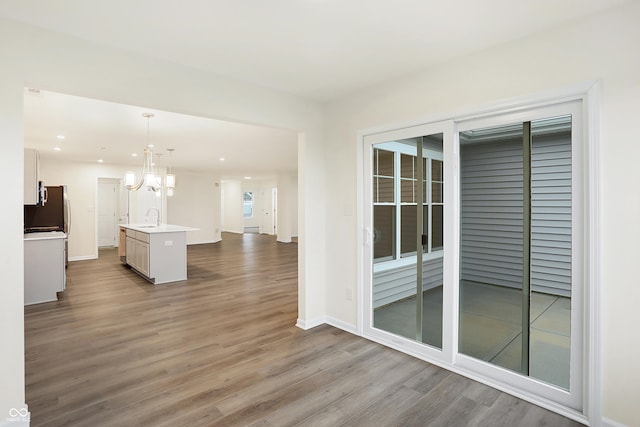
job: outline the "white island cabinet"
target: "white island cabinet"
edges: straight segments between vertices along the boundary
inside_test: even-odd
[[[57,300],[57,292],[64,291],[66,283],[65,258],[65,244],[66,234],[62,232],[40,232],[24,234],[24,304],[29,305]]]
[[[144,225],[120,225],[126,237],[125,242],[125,252],[122,260],[138,273],[153,284],[161,284],[187,280],[187,265],[186,232],[198,230],[194,228],[167,224],[162,224],[158,226]]]

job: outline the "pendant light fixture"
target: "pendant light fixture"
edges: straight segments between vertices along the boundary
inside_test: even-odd
[[[161,191],[162,187],[161,178],[154,173],[153,145],[149,142],[150,126],[150,119],[154,117],[154,114],[150,113],[142,113],[142,116],[147,119],[147,143],[144,150],[143,168],[140,176],[136,178],[135,172],[130,171],[125,174],[125,185],[128,190],[133,191],[139,190],[143,185],[155,192]]]
[[[172,154],[175,149],[171,148],[167,149],[169,153],[169,167],[166,176],[165,182],[165,186],[167,189],[167,196],[172,196],[175,188],[176,178],[172,171]]]

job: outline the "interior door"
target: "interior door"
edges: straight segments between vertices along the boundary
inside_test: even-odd
[[[116,245],[117,239],[116,233],[117,231],[117,183],[110,181],[105,181],[101,180],[98,184],[98,247],[111,247]]]

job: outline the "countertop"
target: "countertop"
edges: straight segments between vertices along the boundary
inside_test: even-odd
[[[38,240],[59,239],[63,239],[67,237],[66,233],[59,231],[52,231],[48,232],[24,233],[24,240]]]
[[[178,232],[195,231],[200,230],[197,228],[195,228],[177,225],[165,224],[161,224],[158,226],[150,224],[119,224],[119,227],[134,230],[139,232],[151,234],[160,233]]]

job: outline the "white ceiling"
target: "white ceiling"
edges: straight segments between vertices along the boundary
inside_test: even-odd
[[[255,179],[273,179],[277,172],[297,171],[297,134],[291,131],[254,126],[160,111],[44,91],[35,93],[26,88],[24,97],[25,125],[25,147],[39,150],[43,158],[60,159],[87,162],[96,162],[101,159],[106,164],[142,166],[143,150],[147,142],[147,120],[141,113],[151,113],[155,115],[149,122],[149,142],[154,144],[154,153],[163,153],[160,159],[160,166],[167,167],[169,161],[167,148],[174,148],[171,165],[177,170],[213,171],[228,179],[251,176]],[[63,135],[65,139],[59,140],[57,135]],[[59,147],[62,151],[54,151],[54,147]],[[134,152],[138,157],[131,157]]]
[[[288,92],[319,101],[326,101],[381,82],[412,74],[436,64],[499,44],[606,9],[627,0],[232,0],[0,0],[0,15],[9,18],[116,47]]]
[[[168,61],[253,83],[321,102],[325,102],[382,82],[413,74],[442,62],[503,43],[601,11],[629,0],[260,0],[0,0],[0,16]],[[107,163],[132,164],[131,152],[141,153],[146,140],[146,122],[140,114],[150,110],[51,93],[25,95],[25,146],[40,149],[47,157],[56,144],[63,149],[54,155],[84,161],[97,161],[100,157]],[[159,153],[174,147],[173,164],[176,168],[216,170],[226,176],[271,174],[275,171],[296,169],[296,134],[291,132],[223,122],[171,113],[150,111],[157,115],[151,121],[151,139]],[[60,132],[67,137],[63,142],[54,139]]]

